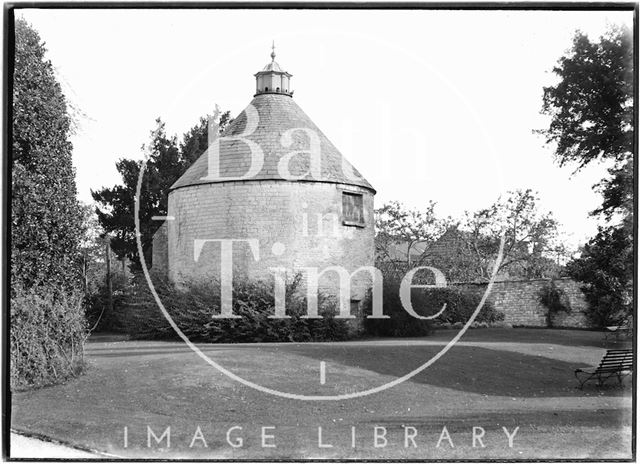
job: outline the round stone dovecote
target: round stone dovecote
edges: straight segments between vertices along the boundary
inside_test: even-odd
[[[294,101],[289,84],[291,75],[281,70],[272,53],[272,62],[256,75],[256,94],[246,109],[236,117],[226,130],[171,188],[168,201],[168,218],[154,237],[153,270],[168,275],[172,281],[219,279],[230,258],[234,276],[274,281],[274,272],[283,272],[290,277],[300,272],[305,283],[310,268],[317,269],[319,290],[338,296],[340,267],[350,273],[361,267],[374,265],[374,189],[342,155]],[[357,306],[371,284],[371,272],[360,271],[349,281],[351,303]],[[225,257],[222,240],[232,247],[231,254]]]

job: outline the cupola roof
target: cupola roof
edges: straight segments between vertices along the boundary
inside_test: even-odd
[[[283,71],[278,63],[274,61],[272,61],[266,65],[265,66],[262,71],[263,72],[279,72],[283,73],[286,71]]]
[[[282,69],[280,65],[275,60],[275,43],[272,44],[271,61],[263,69],[254,75],[256,79],[256,95],[264,93],[273,93],[292,96],[293,92],[290,88],[290,79],[292,75]]]
[[[283,88],[277,87],[260,91],[260,87],[247,108],[234,119],[221,136],[218,145],[217,172],[212,176],[210,171],[212,158],[209,151],[205,151],[172,186],[171,190],[194,185],[235,181],[256,181],[271,180],[337,183],[362,187],[375,192],[372,186],[347,160],[294,101],[287,85]],[[319,152],[319,169],[314,169],[311,165],[309,150],[315,147]],[[259,72],[267,74],[283,73],[275,61],[275,50],[272,54],[271,70]],[[283,177],[283,166],[287,177]]]

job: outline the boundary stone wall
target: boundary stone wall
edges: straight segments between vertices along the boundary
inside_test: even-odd
[[[492,303],[496,309],[505,315],[505,321],[515,326],[524,326],[543,327],[547,326],[546,315],[548,310],[540,301],[540,291],[550,283],[550,279],[537,279],[533,280],[514,280],[494,282],[492,290],[488,297],[488,301]],[[568,313],[562,312],[556,313],[552,320],[552,327],[590,328],[585,312],[587,308],[587,304],[580,287],[580,283],[568,278],[554,279],[556,287],[564,292],[568,298],[571,309]],[[481,295],[486,291],[487,283],[476,283],[463,282],[449,284]]]

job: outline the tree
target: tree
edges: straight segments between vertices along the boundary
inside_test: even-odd
[[[106,283],[106,261],[107,245],[111,240],[100,224],[96,212],[96,207],[92,204],[83,204],[82,208],[85,231],[81,247],[85,295],[89,296],[93,295],[102,290]],[[112,275],[120,284],[127,280],[128,274],[125,266],[126,262],[126,258],[120,259],[116,262],[118,258],[109,245],[109,253],[110,259],[113,265],[111,272]]]
[[[528,278],[544,277],[550,255],[557,250],[558,224],[551,212],[540,213],[537,206],[539,199],[535,193],[528,189],[508,192],[506,199],[500,199],[488,208],[472,214],[468,214],[463,229],[468,230],[468,244],[476,257],[478,268],[482,278],[489,278],[495,259],[498,255],[500,238],[503,233],[505,238],[502,259],[498,267],[498,273],[507,273],[513,276]]]
[[[597,42],[591,42],[585,34],[577,32],[570,51],[559,60],[554,72],[560,79],[559,84],[544,88],[543,113],[552,117],[549,128],[541,132],[546,135],[548,143],[554,143],[556,159],[560,165],[571,163],[577,164],[577,171],[596,160],[609,160],[613,165],[608,171],[609,175],[596,186],[604,196],[602,206],[591,213],[605,219],[608,225],[600,227],[597,235],[585,246],[581,256],[568,265],[571,275],[586,284],[583,288],[595,320],[604,323],[620,317],[620,313],[632,311],[631,299],[633,268],[633,215],[634,207],[633,184],[633,34],[628,28],[613,28]]]
[[[498,274],[505,278],[513,277],[524,278],[557,277],[561,267],[556,261],[559,253],[566,254],[564,247],[559,239],[558,224],[550,212],[543,214],[539,212],[537,196],[530,190],[518,190],[507,194],[506,198],[500,198],[490,206],[472,213],[467,212],[464,219],[455,223],[451,218],[443,219],[437,218],[434,211],[435,203],[430,202],[424,211],[406,209],[400,202],[391,202],[376,211],[376,250],[379,262],[386,269],[391,267],[393,272],[403,272],[415,265],[431,265],[441,270],[450,281],[489,281],[498,254],[501,235],[506,234],[502,260],[498,268]],[[395,249],[401,249],[404,257],[400,262],[394,262]],[[425,244],[418,251],[417,244]]]
[[[67,293],[79,287],[81,281],[79,248],[82,235],[82,216],[76,196],[75,172],[72,163],[72,146],[69,140],[71,120],[67,112],[67,104],[51,63],[45,56],[46,50],[37,32],[22,17],[15,21],[15,58],[13,79],[12,130],[11,223],[11,278],[12,290],[18,286],[29,288],[45,285],[62,293]]]
[[[428,202],[424,210],[408,209],[398,201],[391,201],[375,211],[376,217],[376,249],[379,259],[389,261],[391,257],[391,248],[397,246],[403,249],[406,258],[405,263],[410,267],[412,263],[412,255],[415,251],[415,245],[420,243],[429,244],[434,242],[437,237],[441,235],[446,227],[445,221],[438,219],[434,211],[435,205],[433,201]]]
[[[86,231],[82,243],[84,290],[85,316],[88,326],[92,330],[117,330],[121,329],[115,324],[113,309],[117,311],[127,297],[127,291],[131,283],[131,273],[127,266],[127,258],[119,259],[110,246],[111,238],[104,231],[97,217],[95,204],[82,204]]]
[[[549,128],[540,132],[546,135],[547,143],[555,143],[555,156],[561,166],[570,163],[577,164],[577,171],[594,161],[605,160],[613,161],[613,167],[609,168],[609,177],[602,180],[597,186],[603,195],[603,205],[592,213],[610,220],[616,217],[623,221],[633,210],[633,35],[629,29],[613,27],[597,42],[591,42],[585,34],[577,32],[571,49],[566,56],[562,57],[553,71],[561,79],[557,85],[544,88],[542,113],[551,116]]]
[[[537,206],[538,198],[535,193],[528,189],[509,192],[505,199],[500,198],[491,206],[472,213],[467,212],[465,218],[459,226],[460,232],[457,240],[459,251],[453,259],[462,259],[466,266],[465,280],[474,280],[487,281],[490,277],[498,255],[502,233],[505,238],[502,259],[496,272],[504,277],[532,278],[555,277],[559,269],[552,258],[563,248],[559,240],[558,224],[551,213],[541,213]]]
[[[633,237],[627,233],[622,227],[604,227],[599,230],[598,234],[585,245],[580,257],[568,263],[568,269],[571,276],[578,280],[588,284],[582,289],[591,310],[588,315],[592,323],[599,328],[614,324],[625,318],[632,311],[633,279],[633,268],[631,259],[633,255]]]
[[[93,293],[99,284],[97,276],[100,267],[105,267],[98,264],[102,259],[104,252],[103,238],[104,232],[98,221],[94,205],[86,204],[81,204],[81,210],[83,217],[84,233],[80,249],[82,257],[82,266],[83,288],[85,295]]]
[[[11,286],[10,315],[10,380],[12,389],[51,383],[78,374],[83,368],[83,345],[87,335],[81,293],[81,263],[79,249],[83,233],[81,211],[76,196],[75,174],[72,163],[72,146],[69,140],[71,123],[65,97],[57,80],[51,62],[46,59],[46,50],[37,32],[22,17],[15,21],[15,55],[12,84],[11,169],[11,222],[10,226],[11,258],[10,264]]]
[[[170,188],[188,168],[207,148],[210,130],[214,129],[221,133],[230,121],[228,111],[218,117],[219,113],[217,109],[214,117],[204,117],[183,136],[183,140],[178,148],[177,136],[167,136],[164,123],[160,119],[156,119],[156,127],[151,133],[149,145],[141,147],[146,154],[147,160],[141,187],[140,210],[140,225],[141,241],[147,263],[151,263],[151,246],[154,235],[162,221],[154,220],[152,216],[166,216],[168,212],[168,196]],[[134,207],[137,187],[142,161],[122,158],[116,163],[116,167],[122,178],[122,184],[92,192],[92,196],[98,204],[97,213],[99,221],[105,232],[112,236],[111,245],[113,250],[120,259],[129,258],[134,268],[140,268],[140,258],[138,254],[134,216],[135,211]]]
[[[200,118],[199,122],[183,135],[183,140],[180,146],[180,150],[184,164],[187,168],[196,161],[199,156],[203,154],[209,145],[209,131],[217,131],[220,135],[232,120],[228,111],[221,114],[217,106],[212,117],[209,116]]]
[[[140,224],[141,240],[144,250],[150,246],[154,233],[160,225],[160,221],[152,221],[153,215],[167,215],[167,199],[166,194],[182,169],[176,138],[166,136],[163,121],[156,119],[156,127],[151,133],[151,140],[147,149],[148,158],[141,188],[140,205]],[[135,265],[140,266],[136,240],[134,209],[137,187],[142,161],[121,158],[115,165],[122,177],[123,185],[117,185],[112,188],[104,188],[98,191],[92,191],[93,199],[105,209],[96,208],[99,222],[107,234],[111,235],[111,247],[119,258],[130,258]]]
[[[541,132],[547,136],[547,143],[556,143],[555,154],[559,164],[577,163],[579,170],[593,161],[605,158],[623,162],[628,160],[633,141],[633,67],[633,37],[631,31],[625,28],[613,28],[597,42],[591,42],[586,34],[576,32],[571,50],[559,60],[553,71],[561,80],[557,85],[544,88],[543,103],[543,113],[552,116],[549,128]]]

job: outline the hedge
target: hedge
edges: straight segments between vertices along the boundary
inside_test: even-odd
[[[273,285],[267,282],[242,280],[234,282],[232,299],[233,313],[242,317],[237,319],[214,319],[213,315],[220,313],[220,288],[216,282],[191,282],[177,286],[165,280],[156,279],[154,286],[166,310],[183,333],[193,342],[212,342],[225,343],[248,342],[291,342],[344,340],[350,337],[351,331],[346,321],[334,317],[335,300],[319,294],[318,302],[320,319],[302,319],[307,312],[306,301],[297,290],[301,279],[297,277],[287,283],[285,304],[287,319],[268,318],[275,313]],[[162,313],[145,283],[138,276],[135,283],[137,287],[136,297],[127,302],[117,316],[119,323],[127,333],[138,339],[175,339],[179,338]]]
[[[18,390],[36,386],[43,386],[63,381],[82,372],[84,368],[84,343],[88,335],[84,315],[84,309],[82,305],[82,296],[78,293],[67,296],[61,295],[45,287],[34,287],[29,290],[13,289],[10,304],[10,382],[12,390]]]
[[[411,302],[416,313],[422,316],[429,316],[438,313],[446,302],[446,309],[438,318],[428,320],[415,318],[404,309],[400,299],[400,280],[387,278],[383,284],[383,314],[391,317],[387,319],[365,319],[364,324],[366,333],[373,336],[406,337],[412,337],[429,335],[436,325],[445,324],[466,323],[478,306],[481,300],[480,296],[463,290],[451,287],[434,288],[426,289],[415,288],[411,290]],[[504,315],[494,309],[490,302],[485,302],[474,322],[483,323],[493,323],[504,319]],[[372,314],[370,293],[366,303],[365,315]]]

